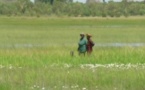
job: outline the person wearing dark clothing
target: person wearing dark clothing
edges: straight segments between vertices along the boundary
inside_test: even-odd
[[[87,53],[90,54],[91,54],[93,50],[93,46],[95,45],[91,38],[93,36],[89,34],[86,35],[87,39],[87,48],[86,46],[87,50]]]
[[[78,45],[78,49],[79,55],[84,54],[85,55],[87,48],[86,50],[87,41],[85,37],[85,34],[81,33],[83,34],[80,34],[80,38],[81,37],[79,42]]]

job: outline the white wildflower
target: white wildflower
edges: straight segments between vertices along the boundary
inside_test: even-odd
[[[39,88],[39,86],[36,87]]]
[[[65,69],[66,68],[70,68],[72,66],[68,64],[64,64]]]
[[[12,69],[14,67],[10,66],[9,65],[9,69]]]
[[[31,87],[31,89],[34,89],[34,87]]]
[[[75,88],[78,88],[79,86],[80,85],[76,85]]]
[[[105,68],[109,68],[112,69],[110,68],[119,69],[123,69],[121,70],[133,68],[136,69],[145,69],[145,64],[130,64],[132,63],[124,64],[120,64],[114,63],[112,64],[94,64],[96,65],[92,64],[81,64],[80,67],[82,69],[88,68],[92,70],[92,72],[96,72],[95,71],[98,67]]]
[[[43,87],[42,90],[45,90],[45,87]]]
[[[82,87],[82,90],[86,90],[85,86],[83,89]]]
[[[4,68],[4,66],[2,65],[0,65],[0,68]]]
[[[68,88],[68,86],[62,86],[62,88]]]
[[[84,65],[80,65],[81,69],[84,69]]]
[[[21,69],[23,67],[18,67]]]
[[[32,86],[35,88],[36,86],[37,85]]]
[[[71,86],[71,88],[76,88],[73,86]]]

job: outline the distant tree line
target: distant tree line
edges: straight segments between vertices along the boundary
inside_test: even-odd
[[[85,3],[77,3],[79,2],[73,3],[73,0],[36,0],[35,3],[33,3],[29,0],[17,0],[17,1],[9,3],[0,2],[0,15],[15,16],[38,16],[36,17],[45,16],[50,16],[54,15],[57,16],[76,16],[74,17],[82,16],[80,17],[87,16],[97,16],[108,17],[106,16],[115,17],[126,16],[145,15],[145,3],[144,1],[140,2],[129,2],[126,0],[121,1],[123,2],[116,2],[110,1],[107,3],[103,0],[105,2],[94,2],[92,3],[88,2],[84,4]]]

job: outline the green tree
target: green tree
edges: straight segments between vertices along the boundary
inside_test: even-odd
[[[121,4],[122,10],[122,14],[126,17],[130,16],[129,15],[128,9],[129,5],[129,2],[126,0],[122,0]]]
[[[52,6],[54,2],[65,2],[63,3],[73,2],[73,0],[36,0],[36,2],[39,2],[50,3]]]

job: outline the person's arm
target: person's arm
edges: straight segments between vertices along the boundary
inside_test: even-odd
[[[91,39],[90,42],[92,47],[95,45],[93,41]]]

